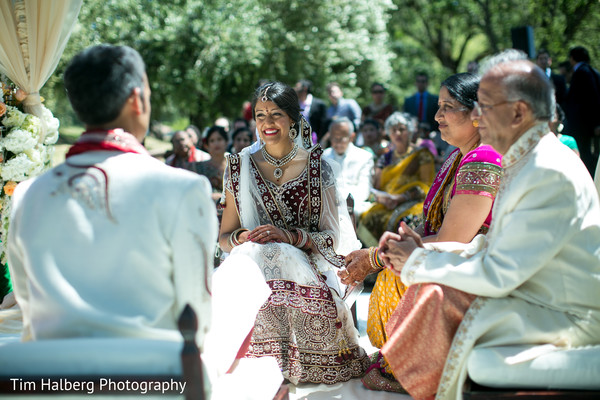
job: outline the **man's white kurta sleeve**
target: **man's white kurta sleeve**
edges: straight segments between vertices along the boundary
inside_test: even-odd
[[[497,198],[497,206],[494,210],[494,221],[485,242],[481,243],[482,251],[469,254],[464,252],[460,254],[421,249],[417,249],[407,261],[401,274],[404,284],[427,282],[439,283],[467,292],[482,296],[501,297],[511,293],[525,283],[535,290],[534,285],[539,285],[547,279],[558,279],[557,275],[551,276],[551,270],[557,271],[554,267],[569,269],[569,276],[576,275],[585,281],[585,272],[578,273],[573,266],[577,263],[598,263],[593,258],[594,251],[587,248],[594,245],[590,241],[590,235],[600,240],[597,228],[584,233],[589,237],[584,239],[582,233],[587,211],[598,213],[585,204],[586,199],[581,199],[572,183],[561,175],[544,170],[538,170],[536,174],[520,174],[531,178],[512,182],[501,198]],[[582,235],[581,240],[573,240],[574,235]],[[529,281],[535,274],[537,279]],[[585,252],[577,250],[586,247]],[[556,266],[547,270],[548,265]],[[573,258],[567,260],[567,255]]]

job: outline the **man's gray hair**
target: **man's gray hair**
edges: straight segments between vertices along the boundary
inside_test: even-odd
[[[384,126],[385,131],[388,132],[392,127],[400,124],[406,126],[411,133],[415,133],[417,129],[417,121],[415,117],[408,113],[404,112],[396,111],[389,116],[386,120]]]
[[[531,68],[531,72],[525,72],[515,71],[501,76],[501,83],[507,100],[514,101],[521,100],[528,104],[532,109],[533,114],[538,121],[553,121],[556,104],[554,90],[554,86],[541,68],[528,60],[527,55],[522,51],[513,49],[509,49],[499,53],[491,57],[485,61],[481,71],[483,75],[489,73],[494,69],[502,64],[508,63],[519,62],[528,64]]]
[[[355,131],[354,123],[347,117],[340,117],[338,118],[333,119],[329,125],[329,130],[331,130],[331,126],[332,127],[337,124],[346,124],[348,127],[348,131],[351,136]]]

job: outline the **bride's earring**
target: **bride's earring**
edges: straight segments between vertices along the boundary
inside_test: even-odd
[[[295,125],[292,125],[289,131],[289,136],[293,141],[296,138],[298,133],[295,128]]]

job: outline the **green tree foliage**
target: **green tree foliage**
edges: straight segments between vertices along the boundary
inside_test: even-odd
[[[595,0],[370,0],[220,0],[85,0],[77,24],[58,69],[43,90],[48,105],[66,125],[74,121],[60,80],[67,62],[75,53],[92,44],[106,43],[130,45],[138,50],[145,60],[153,94],[153,118],[166,123],[183,117],[200,126],[206,126],[222,115],[232,118],[240,116],[242,104],[250,98],[259,79],[277,79],[292,85],[300,78],[312,79],[317,96],[326,98],[325,85],[334,80],[341,84],[347,97],[357,98],[362,105],[370,102],[368,86],[376,80],[388,86],[392,98],[401,98],[414,91],[414,73],[423,70],[429,72],[433,92],[437,83],[452,73],[465,70],[467,62],[512,46],[510,31],[515,26],[530,25],[534,27],[536,47],[548,47],[556,62],[566,59],[569,47],[578,44],[588,47],[594,61],[597,57],[600,20],[600,2]]]
[[[357,96],[374,80],[388,81],[392,72],[391,59],[393,54],[386,50],[388,10],[392,5],[390,0],[374,0],[367,3],[361,0],[307,0],[240,0],[220,1],[184,0],[164,2],[148,0],[89,0],[84,3],[77,26],[63,59],[68,59],[78,51],[92,44],[102,43],[127,44],[137,49],[145,60],[153,94],[153,116],[161,120],[168,120],[176,116],[183,116],[203,127],[220,115],[239,117],[243,102],[249,99],[259,79],[277,79],[293,85],[300,78],[312,79],[320,95],[324,95],[324,86],[330,80],[337,80],[348,89],[346,93]],[[48,85],[56,91],[60,91],[60,82],[55,79]],[[61,63],[58,74],[65,69]]]

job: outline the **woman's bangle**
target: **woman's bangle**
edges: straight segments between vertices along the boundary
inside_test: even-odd
[[[379,258],[378,254],[379,250],[377,247],[370,247],[369,250],[369,260],[371,268],[375,271],[379,271],[385,267]]]
[[[298,236],[297,240],[294,246],[300,249],[305,249],[309,243],[310,237],[305,231],[299,228],[295,228],[295,230]]]
[[[379,254],[379,248],[376,248],[374,251],[374,262],[376,266],[382,269],[383,269],[386,267],[382,260],[380,259]]]
[[[375,258],[374,254],[377,249],[376,247],[370,247],[369,250],[369,254],[368,256],[370,265],[372,270],[377,271],[379,271],[379,267],[378,269],[374,260],[376,259]]]
[[[292,235],[288,230],[284,229],[282,229],[283,232],[287,238],[290,245],[293,245],[294,241]]]
[[[231,233],[228,240],[230,246],[233,250],[233,248],[242,244],[238,239],[240,234],[245,231],[248,231],[248,229],[240,228],[238,228]]]

